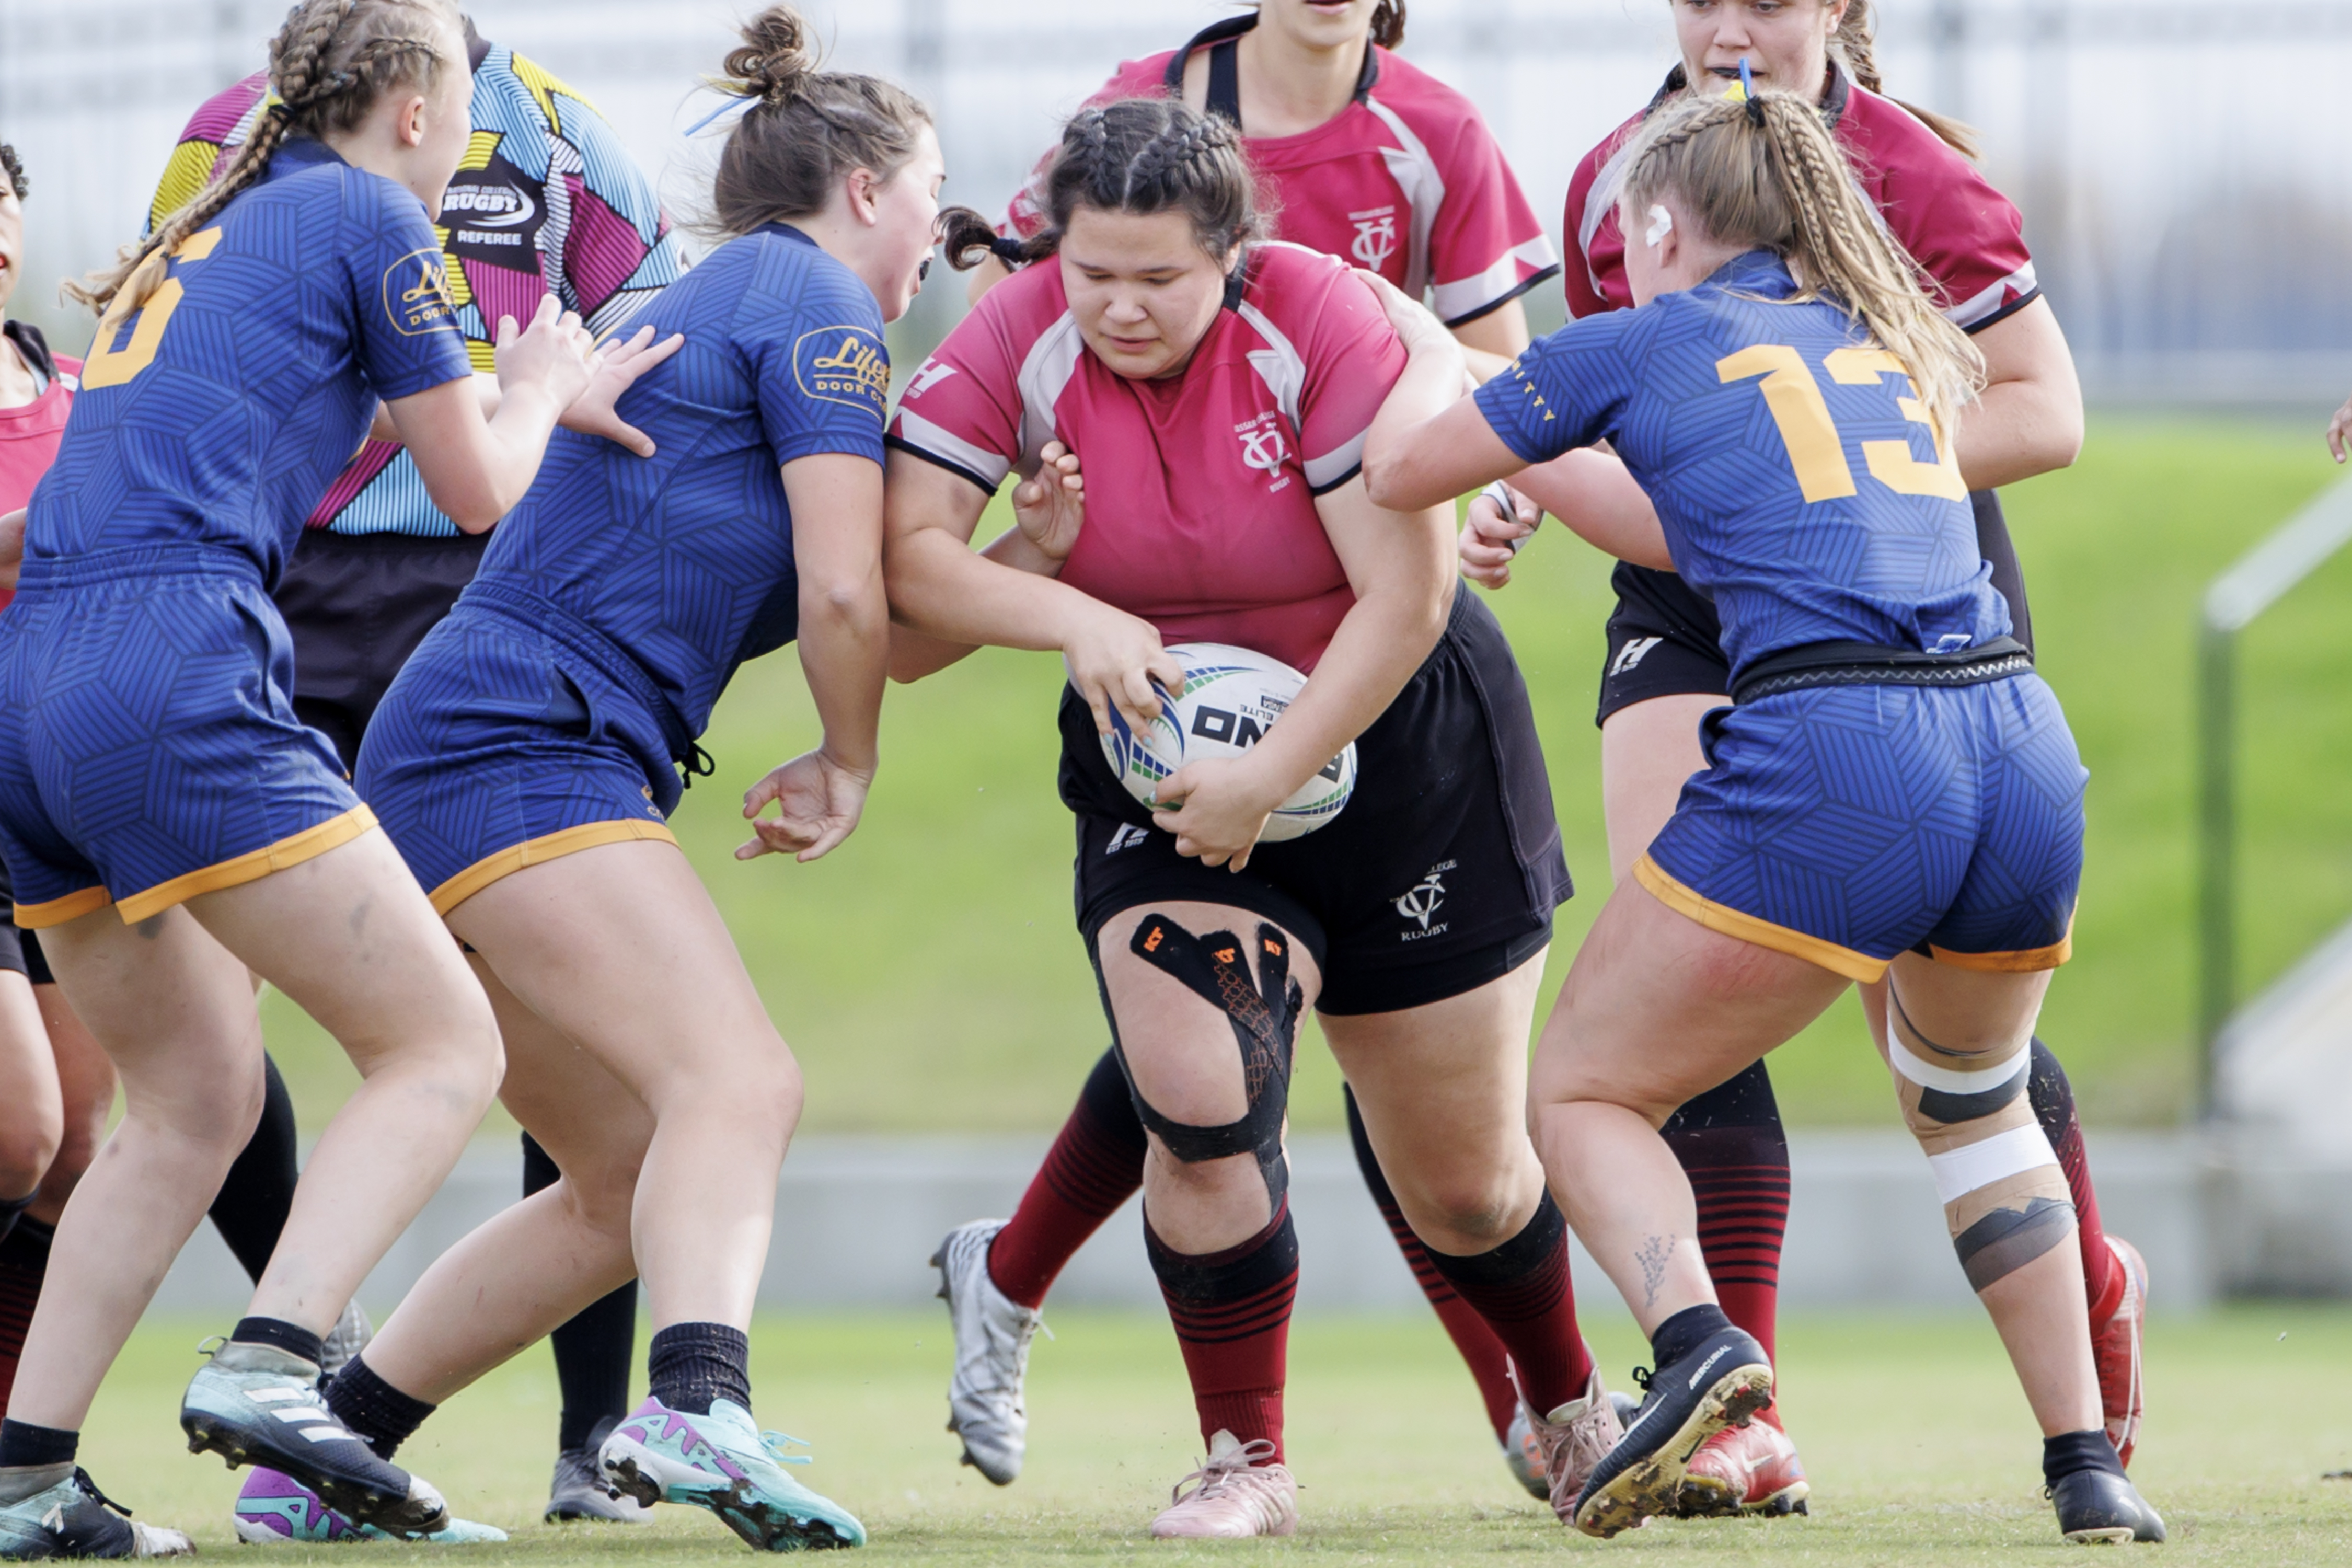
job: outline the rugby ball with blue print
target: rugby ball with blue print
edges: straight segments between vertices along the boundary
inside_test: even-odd
[[[1101,740],[1107,760],[1129,793],[1149,807],[1160,783],[1182,766],[1205,758],[1239,757],[1265,734],[1304,687],[1307,677],[1279,660],[1243,647],[1208,642],[1172,645],[1166,650],[1184,667],[1182,690],[1172,693],[1154,683],[1163,700],[1160,716],[1139,731],[1114,706],[1111,710],[1112,731]],[[1333,820],[1346,805],[1356,782],[1357,756],[1353,742],[1275,810],[1261,835],[1262,843],[1295,839]]]

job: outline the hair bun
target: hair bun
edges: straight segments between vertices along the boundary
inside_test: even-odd
[[[809,26],[798,11],[787,4],[768,6],[740,29],[744,46],[729,53],[723,65],[727,76],[740,83],[746,92],[775,102],[796,95],[817,68],[817,56],[811,40]]]

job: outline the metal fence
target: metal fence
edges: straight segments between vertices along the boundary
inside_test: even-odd
[[[2023,205],[2042,274],[2095,392],[2112,399],[2317,402],[2352,387],[2352,195],[2340,172],[2340,85],[2352,72],[2352,0],[1883,0],[1880,59],[1891,90],[1980,126],[1989,174]],[[47,280],[100,260],[132,230],[182,119],[199,98],[257,66],[281,0],[0,0],[0,135],[23,150],[32,172],[28,277],[15,310],[60,322]],[[843,64],[903,79],[936,106],[952,165],[951,196],[989,209],[1001,204],[1067,110],[1120,59],[1170,46],[1233,7],[1213,0],[803,0]],[[1412,0],[1408,56],[1473,95],[1502,140],[1538,209],[1556,222],[1576,157],[1650,94],[1675,56],[1666,0]],[[677,206],[692,207],[708,151],[684,140],[698,74],[715,68],[749,0],[467,0],[478,25],[595,96]],[[939,331],[955,311],[954,289],[933,289],[921,327]],[[1557,293],[1534,301],[1557,318]]]

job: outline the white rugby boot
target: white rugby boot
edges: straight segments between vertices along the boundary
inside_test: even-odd
[[[1288,1536],[1297,1531],[1297,1482],[1285,1465],[1270,1462],[1276,1446],[1264,1438],[1243,1444],[1231,1432],[1222,1429],[1212,1436],[1210,1454],[1200,1468],[1181,1479],[1171,1491],[1171,1505],[1154,1519],[1150,1533],[1156,1539]]]
[[[1042,1313],[1009,1300],[992,1281],[987,1266],[990,1245],[1006,1221],[991,1219],[971,1222],[950,1232],[929,1261],[941,1274],[938,1296],[948,1303],[955,1342],[955,1365],[950,1385],[949,1430],[963,1439],[963,1460],[997,1486],[1008,1485],[1019,1475],[1024,1458],[1026,1423],[1024,1385],[1030,1344],[1042,1324]]]

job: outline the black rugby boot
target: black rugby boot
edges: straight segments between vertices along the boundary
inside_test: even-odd
[[[2077,1544],[2118,1544],[2131,1542],[2165,1542],[2166,1529],[2157,1510],[2142,1498],[2126,1476],[2092,1468],[2063,1476],[2047,1489],[2065,1540]]]
[[[1759,1342],[1728,1322],[1717,1307],[1709,1303],[1667,1319],[1653,1338],[1662,1363],[1648,1380],[1646,1396],[1622,1438],[1596,1466],[1575,1507],[1574,1524],[1584,1533],[1607,1539],[1652,1517],[1674,1514],[1688,1459],[1715,1432],[1745,1423],[1773,1402],[1773,1372]]]

